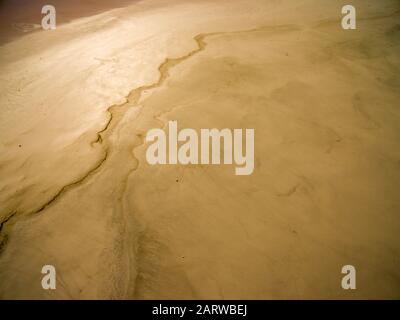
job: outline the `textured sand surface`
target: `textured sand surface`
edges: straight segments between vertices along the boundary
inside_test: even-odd
[[[399,94],[400,33],[398,1],[352,1],[358,10],[357,31],[344,31],[340,25],[342,1],[332,1],[321,7],[318,0],[233,1],[143,1],[129,7],[74,21],[59,27],[55,32],[36,32],[0,47],[0,222],[0,298],[106,299],[111,298],[229,298],[233,299],[298,298],[400,298],[400,199],[400,125]],[[255,128],[255,172],[249,176],[235,176],[233,166],[181,165],[151,166],[146,163],[144,138],[149,128],[165,128],[168,120],[177,120],[180,128]],[[357,268],[357,291],[344,291],[341,287],[341,267],[349,263]],[[57,268],[57,291],[46,291],[41,288],[41,267],[48,263]]]
[[[69,22],[75,19],[90,16],[102,12],[131,4],[141,0],[73,0],[53,0],[50,2],[46,0],[0,0],[0,45],[27,33],[41,30],[41,20],[43,16],[41,10],[43,6],[51,4],[56,8],[56,20],[58,25]]]

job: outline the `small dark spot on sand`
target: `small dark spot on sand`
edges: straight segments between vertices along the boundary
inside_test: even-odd
[[[17,146],[20,148],[23,146],[20,144]]]
[[[178,178],[177,180],[176,178],[176,182],[179,182]]]

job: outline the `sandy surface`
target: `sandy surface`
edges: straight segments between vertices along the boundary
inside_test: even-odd
[[[358,30],[345,32],[340,25],[342,1],[332,1],[322,7],[315,0],[227,1],[163,1],[141,1],[126,8],[109,11],[60,26],[55,32],[39,32],[30,34],[0,47],[0,222],[0,298],[108,299],[157,298],[241,299],[322,298],[400,298],[400,203],[398,195],[400,184],[400,145],[399,76],[400,48],[399,5],[397,1],[352,1],[358,10]],[[149,128],[164,128],[169,120],[177,120],[180,128],[255,128],[255,172],[249,176],[235,176],[233,166],[181,165],[151,166],[146,163],[144,138]],[[48,263],[57,268],[57,291],[46,291],[41,288],[41,267]],[[357,268],[357,290],[344,291],[341,287],[341,267],[349,263]]]
[[[106,11],[131,4],[141,0],[66,0],[54,0],[50,1],[44,0],[0,0],[0,45],[32,32],[41,31],[41,21],[43,17],[41,11],[43,6],[48,5],[53,5],[56,9],[56,20],[58,25],[70,22],[78,18],[86,17]]]

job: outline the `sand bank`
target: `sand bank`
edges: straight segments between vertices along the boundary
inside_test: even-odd
[[[398,4],[394,1],[376,2],[356,1],[359,11],[358,32],[346,32],[340,28],[341,1],[320,8],[316,1],[251,1],[198,1],[146,1],[126,8],[75,21],[58,28],[56,33],[32,34],[1,47],[1,133],[1,239],[3,246],[0,257],[0,296],[7,298],[396,298],[400,296],[399,276],[399,203],[397,193],[400,179],[399,154],[398,70],[399,54]],[[149,166],[145,159],[144,135],[151,128],[164,128],[169,120],[177,120],[185,128],[255,128],[255,172],[247,177],[232,176],[233,166]],[[341,268],[345,263],[357,266],[359,288],[351,293],[340,288]],[[59,285],[57,291],[44,291],[40,286],[41,266],[52,263],[57,268]]]

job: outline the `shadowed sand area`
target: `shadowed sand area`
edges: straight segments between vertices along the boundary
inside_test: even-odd
[[[50,1],[44,0],[0,0],[0,44],[4,43],[33,31],[41,30],[41,21],[44,15],[41,12],[42,7],[46,5],[53,5],[56,9],[56,19],[58,24],[66,23],[78,18],[86,17],[88,16],[131,4],[139,1],[137,0],[74,0],[54,0]]]
[[[400,203],[398,195],[400,184],[400,149],[399,72],[400,52],[399,3],[395,1],[353,1],[358,11],[357,31],[344,31],[340,25],[342,1],[332,1],[320,8],[316,1],[146,1],[67,24],[57,29],[57,36],[45,32],[28,35],[0,48],[0,87],[5,94],[1,96],[0,217],[0,298],[109,299],[280,299],[341,298],[345,299],[400,298]],[[179,128],[255,128],[255,170],[251,176],[234,176],[234,165],[150,165],[146,162],[144,137],[150,128],[166,128],[168,120],[177,120]],[[41,267],[50,263],[57,268],[57,291],[45,291],[40,287]],[[357,268],[357,291],[341,289],[341,267],[348,264]],[[28,39],[33,51],[27,54]],[[47,41],[49,48],[40,47]]]

